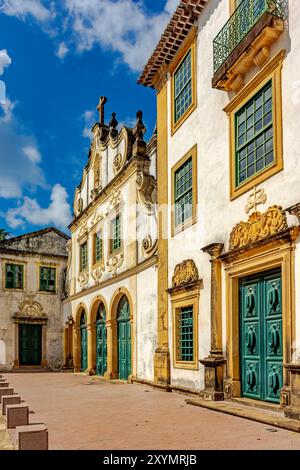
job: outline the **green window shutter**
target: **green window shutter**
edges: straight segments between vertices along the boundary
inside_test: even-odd
[[[23,289],[23,265],[6,264],[6,268],[5,287],[8,289]]]
[[[236,186],[239,186],[274,163],[273,121],[272,81],[271,81],[261,90],[238,111],[235,116],[236,152]]]
[[[95,235],[95,264],[103,259],[103,245],[102,232],[100,232]]]
[[[111,252],[114,252],[121,248],[121,222],[119,214],[113,221],[112,224],[112,233],[111,248]]]
[[[84,244],[80,246],[80,271],[84,271],[87,267],[88,263],[87,252],[87,242],[84,243]]]
[[[187,307],[181,308],[177,314],[177,342],[178,340],[177,349],[177,360],[187,362],[194,362],[194,328],[193,309],[192,305]]]
[[[185,222],[191,218],[193,213],[193,171],[192,156],[175,172],[174,178],[175,178],[174,184],[175,196],[174,200],[175,206],[175,227],[177,227]]]
[[[191,49],[184,58],[174,76],[174,113],[175,111],[174,119],[175,123],[180,119],[191,105],[192,103],[192,54]]]
[[[56,270],[55,268],[41,267],[40,270],[40,291],[53,292],[57,291],[56,290]]]

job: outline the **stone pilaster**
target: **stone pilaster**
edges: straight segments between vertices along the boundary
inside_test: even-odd
[[[199,361],[200,363],[205,366],[205,388],[200,393],[200,397],[206,400],[218,401],[224,399],[223,386],[223,372],[225,361],[222,348],[222,303],[221,262],[219,259],[223,249],[223,244],[219,243],[214,243],[202,249],[203,252],[208,253],[211,257],[211,328],[211,347],[209,356]]]
[[[300,420],[300,363],[294,363],[290,364],[285,364],[284,366],[287,371],[290,372],[290,391],[284,390],[281,393],[281,401],[282,405],[289,405],[285,407],[284,412],[286,417],[295,419]],[[288,399],[283,400],[287,395]]]
[[[117,320],[109,320],[106,322],[107,334],[107,370],[103,377],[109,380],[118,378],[118,367],[117,360],[118,356],[117,347]]]

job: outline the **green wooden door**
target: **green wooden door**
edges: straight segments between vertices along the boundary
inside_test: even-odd
[[[130,310],[128,301],[125,295],[121,300],[119,305],[118,312],[118,347],[119,369],[119,379],[127,380],[127,379],[131,373],[131,335],[130,314]]]
[[[86,317],[84,313],[81,318],[81,327],[80,325],[81,333],[81,371],[85,371],[88,367],[88,358],[87,360],[88,355],[88,351],[87,330]]]
[[[241,328],[240,333],[242,396],[276,403],[280,403],[280,391],[283,385],[283,360],[282,337],[282,290],[280,273],[268,273],[262,276],[247,279],[241,283],[240,294],[240,310]]]
[[[19,359],[20,365],[24,365],[37,366],[41,365],[42,339],[42,325],[19,324]]]
[[[104,306],[101,304],[98,309],[96,323],[96,374],[102,376],[104,375],[107,369],[107,341],[106,318],[106,314]]]

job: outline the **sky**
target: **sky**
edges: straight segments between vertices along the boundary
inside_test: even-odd
[[[55,226],[67,233],[67,226],[72,218],[73,196],[87,161],[90,144],[90,129],[98,118],[97,105],[102,94],[108,98],[105,112],[108,123],[112,112],[116,112],[119,123],[133,127],[137,110],[143,110],[147,131],[146,138],[150,138],[155,126],[156,116],[155,91],[137,84],[137,79],[180,0],[0,0],[0,226],[13,236],[51,226]],[[4,86],[6,90],[6,98],[4,103]]]

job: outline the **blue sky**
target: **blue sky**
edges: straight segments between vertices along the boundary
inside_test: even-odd
[[[15,235],[53,225],[64,230],[70,221],[74,190],[80,181],[82,170],[87,160],[87,153],[90,145],[89,130],[97,118],[96,108],[100,95],[107,95],[106,118],[108,122],[112,112],[116,112],[118,121],[132,126],[137,110],[143,109],[149,138],[155,126],[155,92],[136,84],[140,70],[152,51],[177,4],[176,0],[0,0],[0,79],[6,83],[6,105],[0,105],[0,227]]]

